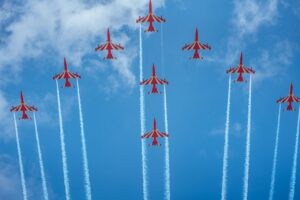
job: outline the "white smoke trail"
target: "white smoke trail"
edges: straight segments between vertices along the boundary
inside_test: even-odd
[[[77,94],[78,98],[79,116],[80,121],[81,137],[82,148],[83,164],[84,170],[85,188],[86,198],[87,200],[91,200],[92,199],[91,188],[89,172],[88,161],[87,155],[86,142],[84,130],[84,126],[82,110],[81,99],[79,84],[78,79],[77,80]]]
[[[17,150],[18,154],[19,166],[20,170],[20,174],[22,189],[23,196],[23,200],[27,200],[28,199],[27,194],[27,190],[25,178],[23,166],[22,155],[20,146],[19,137],[18,129],[16,119],[15,114],[13,114],[14,119],[14,123],[16,136]]]
[[[163,25],[161,22],[161,63],[163,74],[162,72],[163,76],[165,76],[165,72],[164,59],[164,47],[163,32]]]
[[[230,119],[230,114],[231,96],[231,74],[229,77],[228,89],[227,104],[226,115],[225,134],[224,146],[223,159],[223,167],[222,182],[222,186],[221,199],[224,200],[226,199],[227,189],[227,180],[228,162],[228,157],[229,141],[229,137]]]
[[[170,167],[169,150],[169,137],[165,138],[165,198],[166,200],[170,200],[170,195],[171,197],[170,190]],[[167,103],[167,99],[166,88],[164,84],[164,113],[165,129],[166,133],[169,133],[168,126],[168,120]]]
[[[299,131],[300,125],[300,105],[299,107],[299,111],[298,115],[297,128],[295,146],[294,154],[293,159],[292,173],[290,183],[290,185],[289,200],[294,200],[295,191],[296,179],[297,165],[298,149],[299,139],[299,135],[300,129]]]
[[[170,164],[169,145],[169,137],[165,138],[165,200],[169,200],[171,199],[170,178]],[[168,133],[169,133],[168,124],[168,120],[167,101],[167,97],[166,86],[164,85],[164,114],[165,132]],[[163,76],[165,75],[164,64],[164,54],[163,35],[163,27],[161,22],[161,64],[163,71]]]
[[[40,144],[39,135],[37,127],[36,116],[35,118],[35,113],[33,113],[34,124],[35,130],[35,134],[37,146],[38,154],[40,169],[42,183],[42,187],[43,191],[44,200],[48,200],[49,199],[48,195],[47,184],[45,174],[43,161],[41,149]]]
[[[248,191],[249,177],[250,159],[250,154],[251,136],[251,115],[252,97],[252,76],[250,75],[249,87],[249,91],[248,108],[248,116],[247,129],[246,148],[246,154],[244,166],[244,183],[243,196],[243,200],[247,200],[248,198]]]
[[[281,104],[279,104],[278,118],[277,123],[276,137],[275,142],[274,152],[273,163],[271,179],[269,195],[269,200],[273,200],[274,192],[275,180],[276,176],[277,158],[278,152],[279,134],[280,130],[281,112]]]
[[[146,144],[145,140],[143,140],[141,141],[142,151],[142,164],[143,184],[143,198],[144,200],[148,200],[148,191],[147,168],[147,157]],[[140,89],[140,116],[141,130],[141,134],[142,136],[145,132],[145,108],[144,103],[145,105],[144,92],[144,88],[141,84]],[[144,81],[143,80],[143,64],[142,55],[142,28],[140,24],[139,36],[140,60],[139,64],[140,66],[140,82]]]
[[[59,119],[60,135],[61,151],[62,157],[63,173],[65,190],[65,194],[66,200],[70,200],[71,199],[70,194],[70,190],[68,172],[67,161],[67,157],[65,148],[64,133],[63,126],[61,109],[60,96],[58,82],[56,79],[57,94],[58,108]]]

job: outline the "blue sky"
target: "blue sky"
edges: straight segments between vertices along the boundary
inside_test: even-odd
[[[134,20],[147,12],[148,0],[82,1],[33,1],[4,1],[0,1],[0,121],[0,199],[21,199],[21,190],[12,116],[8,108],[19,103],[19,91],[23,91],[27,102],[39,108],[37,117],[46,173],[51,199],[59,200],[64,199],[64,190],[59,139],[59,132],[55,83],[51,77],[63,69],[63,56],[67,58],[71,70],[81,75],[80,85],[93,195],[93,199],[117,200],[122,199],[142,199],[141,145],[140,138],[138,70],[138,27]],[[165,16],[167,21],[163,26],[164,76],[161,64],[161,32],[143,35],[144,73],[146,77],[150,75],[152,63],[156,64],[158,74],[169,81],[167,88],[168,102],[171,179],[171,199],[220,199],[225,120],[228,80],[225,70],[238,64],[240,51],[244,52],[244,64],[257,70],[253,80],[252,119],[252,138],[249,189],[249,199],[262,200],[268,198],[278,109],[275,100],[288,94],[289,82],[293,82],[296,95],[300,96],[300,72],[297,59],[300,55],[299,47],[300,35],[300,5],[299,1],[271,0],[264,1],[252,0],[211,1],[153,0],[156,14]],[[248,84],[233,84],[232,91],[228,180],[228,199],[241,199],[242,195],[247,117]],[[76,89],[62,89],[61,96],[72,199],[84,199],[83,174],[81,158],[80,132]],[[288,195],[296,130],[297,112],[284,112],[282,116],[275,193],[275,199],[287,199]],[[42,190],[32,121],[18,121],[26,178],[31,199],[41,199]],[[149,199],[163,199],[164,147],[148,147],[149,185]],[[151,130],[154,116],[158,121],[158,128],[163,131],[163,95],[146,95],[146,130]],[[115,53],[119,60],[110,62],[101,60],[105,53],[94,53],[94,48],[105,40],[105,30],[110,27],[113,39],[125,46],[125,51]],[[213,47],[211,51],[203,52],[204,60],[198,61],[188,60],[192,53],[180,51],[183,44],[193,41],[195,27],[199,27],[199,39]],[[295,199],[300,198],[300,187],[297,183]],[[160,25],[155,26],[161,31]]]

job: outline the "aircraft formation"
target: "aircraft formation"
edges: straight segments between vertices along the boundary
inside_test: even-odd
[[[231,75],[237,75],[237,79],[232,82],[237,83],[245,83],[249,82],[242,76],[249,73],[250,77],[250,86],[251,84],[251,76],[255,74],[255,70],[244,65],[243,60],[243,53],[241,52],[238,65],[225,71],[230,75],[230,83],[231,81]],[[150,78],[144,79],[139,83],[140,87],[144,87],[151,84],[151,90],[147,93],[154,95],[163,93],[158,90],[159,85],[164,87],[170,83],[166,79],[162,79],[157,76],[155,64],[152,64],[152,74]],[[194,51],[192,57],[189,59],[203,59],[203,56],[199,52],[212,49],[207,43],[205,44],[200,42],[198,28],[196,28],[194,41],[190,44],[185,44],[182,48],[183,51]],[[110,34],[110,29],[107,29],[107,36],[105,44],[99,44],[95,49],[96,52],[101,51],[107,51],[107,55],[102,59],[113,60],[118,58],[113,55],[113,51],[124,50],[124,47],[120,44],[113,43]],[[149,23],[148,28],[143,32],[159,32],[154,26],[154,23],[162,23],[167,22],[165,18],[156,16],[153,12],[152,5],[152,1],[150,0],[148,13],[145,17],[140,17],[135,21],[140,24]],[[78,79],[82,79],[80,75],[69,71],[66,58],[64,58],[64,68],[63,72],[53,76],[53,80],[57,81],[63,79],[65,80],[63,88],[70,88],[74,87],[70,81],[70,79],[76,79],[79,94]],[[150,146],[161,146],[157,138],[169,138],[169,132],[160,132],[157,127],[156,119],[154,116],[153,125],[153,129],[149,132],[144,133],[141,135],[141,139],[152,139]],[[14,106],[9,110],[12,112],[21,112],[20,120],[27,120],[31,119],[27,112],[37,112],[38,110],[36,107],[27,105],[24,100],[23,91],[20,94],[20,105]],[[293,107],[293,103],[300,103],[300,98],[294,95],[293,85],[291,82],[288,96],[281,98],[276,101],[279,104],[286,103],[288,104],[284,111],[293,111],[297,110]],[[226,187],[222,187],[222,200],[226,200]],[[225,143],[224,150],[224,157],[229,157],[225,153],[228,148]],[[67,196],[68,191],[66,188],[66,199],[68,200],[71,198]],[[91,194],[87,195],[87,199],[91,200]],[[168,194],[166,199],[170,200],[170,194]],[[247,194],[245,194],[243,199],[247,200]],[[227,172],[223,170],[223,177],[225,172],[227,178]],[[222,184],[226,184],[226,180],[223,180]],[[249,109],[250,115],[247,117],[251,116],[251,109]],[[144,195],[144,200],[148,199]],[[165,164],[169,166],[169,162]],[[64,187],[68,187],[66,183]],[[58,100],[59,98],[59,91],[58,93]],[[226,164],[222,164],[227,166],[227,160]],[[250,128],[249,130],[249,136],[250,134]],[[170,187],[168,184],[166,187]],[[225,142],[226,144],[226,137]]]

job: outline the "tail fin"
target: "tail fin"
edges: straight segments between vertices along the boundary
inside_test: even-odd
[[[67,72],[68,71],[66,58],[64,56],[64,71]]]
[[[293,95],[293,84],[291,82],[290,86],[290,90],[289,94],[292,95]]]
[[[243,65],[243,53],[241,51],[240,58],[240,65]]]
[[[195,35],[195,41],[199,41],[198,30],[198,28],[196,28]]]
[[[24,104],[24,99],[22,91],[21,90],[20,96],[21,104]]]
[[[107,42],[110,42],[111,40],[110,35],[110,31],[108,27],[107,34]]]
[[[149,5],[149,13],[153,14],[152,13],[152,1],[150,0]]]
[[[153,63],[152,70],[152,76],[156,76],[156,72],[155,65]]]

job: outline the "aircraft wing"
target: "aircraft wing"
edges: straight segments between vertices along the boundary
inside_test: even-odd
[[[300,102],[300,98],[295,96],[292,97],[293,102]]]
[[[102,45],[97,45],[99,46],[95,48],[95,51],[102,51],[107,49],[108,45],[107,43]]]
[[[211,47],[207,44],[202,44],[199,42],[194,42],[191,44],[187,44],[181,49],[184,50],[191,50],[200,49],[204,50],[209,49],[210,51]]]
[[[238,69],[239,68],[230,68],[230,69],[225,72],[227,73],[237,73]]]
[[[81,78],[80,75],[76,74],[78,73],[74,73],[68,72],[69,73],[64,72],[63,73],[55,75],[53,78],[54,80],[63,79],[67,77],[68,76],[70,78]]]
[[[204,46],[203,50],[204,48],[207,49],[211,50],[211,47],[207,44],[202,44],[203,48]]]
[[[140,85],[143,85],[154,84],[154,82],[156,82],[155,84],[162,84],[160,85],[169,84],[167,83],[169,82],[164,79],[155,78],[151,77],[150,79],[147,79],[141,82]]]
[[[289,96],[281,98],[276,101],[277,103],[281,103],[288,102],[289,98]]]
[[[72,78],[81,78],[81,76],[76,73],[74,73],[68,72],[69,77]]]
[[[196,43],[191,43],[193,44],[187,44],[181,49],[184,50],[192,50],[194,48],[195,44]]]
[[[30,106],[24,105],[26,110],[29,111],[33,111],[31,112],[36,111],[37,111],[37,108],[33,107],[35,106]]]
[[[207,44],[200,44],[201,48],[204,50],[208,49],[211,50],[211,47]]]
[[[16,112],[21,111],[22,106],[20,105],[18,106],[13,107],[15,106],[13,106],[10,111],[12,112]]]
[[[36,110],[38,109],[33,106],[29,106],[25,105],[21,106],[23,105],[18,105],[20,106],[12,107],[10,111],[12,112],[16,112],[23,111],[24,108],[24,111],[38,111]]]
[[[152,15],[154,21],[159,23],[167,21],[162,17],[160,17],[153,15]]]
[[[202,44],[199,42],[194,42],[193,45],[192,49],[200,49],[204,50],[208,49],[211,50],[211,47],[207,44]]]
[[[55,80],[61,79],[65,77],[65,72],[63,72],[63,73],[55,75],[53,78]]]
[[[163,137],[161,138],[165,137],[168,137],[168,134],[167,133],[163,133],[158,131],[153,132],[155,131],[150,131],[152,132],[147,133],[142,136],[142,139],[147,138],[151,138],[155,136],[158,137]]]
[[[231,68],[225,72],[228,73],[247,73],[251,74],[250,73],[254,74],[255,72],[253,69],[245,67],[237,67],[233,68]]]
[[[167,84],[169,84],[167,83],[169,82],[164,79],[160,79],[156,78],[157,83],[162,85]]]
[[[249,73],[250,75],[250,73],[254,74],[255,72],[253,69],[245,67],[243,67],[244,71],[244,73]]]
[[[166,133],[161,132],[157,131],[158,138],[159,137],[163,137],[161,138],[165,137],[168,137],[168,134]]]
[[[121,44],[105,43],[107,44],[100,45],[94,49],[96,50],[94,51],[101,51],[110,49],[113,50],[122,50],[125,48],[120,45]]]
[[[142,23],[150,21],[149,20],[149,15],[148,15],[144,17],[140,17],[140,18],[136,20],[136,23]]]
[[[152,131],[150,132],[145,134],[141,137],[142,139],[147,138],[152,138],[154,134],[154,132]]]
[[[152,14],[150,14],[144,17],[140,17],[140,18],[136,20],[136,24],[137,23],[152,22],[150,21],[154,22],[158,22],[159,23],[167,21],[162,17],[159,17]]]
[[[149,78],[151,79],[147,79],[141,82],[140,85],[147,85],[152,83],[152,79],[154,78]]]
[[[115,44],[111,43],[111,49],[114,50],[122,50],[125,48],[123,47],[119,44]]]

